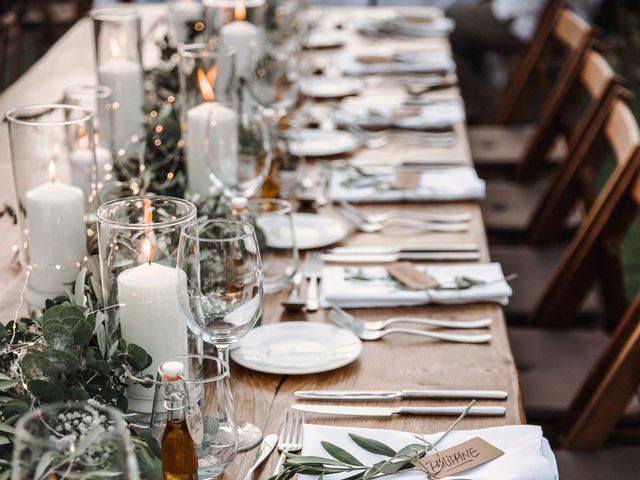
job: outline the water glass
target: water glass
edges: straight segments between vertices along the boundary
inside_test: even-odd
[[[55,478],[78,479],[82,478],[128,480],[139,480],[137,464],[124,419],[115,409],[93,403],[78,402],[66,404],[54,404],[34,410],[19,420],[16,429],[11,476],[12,480],[47,480]]]
[[[256,233],[260,247],[260,255],[263,263],[264,279],[264,293],[275,293],[287,287],[299,268],[299,255],[295,240],[292,212],[292,205],[285,200],[265,198],[250,199],[247,206],[251,216],[255,219]]]

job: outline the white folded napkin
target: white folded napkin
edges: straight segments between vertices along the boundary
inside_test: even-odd
[[[485,181],[479,178],[474,168],[465,166],[461,167],[427,169],[419,173],[420,177],[418,187],[414,189],[400,189],[395,186],[395,174],[389,173],[363,176],[355,169],[337,169],[332,173],[329,196],[334,200],[344,200],[352,202],[385,202],[408,201],[454,201],[483,199],[485,192]]]
[[[540,427],[529,425],[515,425],[472,430],[453,430],[435,447],[440,451],[454,446],[478,436],[506,453],[487,463],[448,478],[461,478],[475,480],[557,480],[559,476],[555,457]],[[304,429],[302,455],[331,458],[321,445],[321,441],[327,441],[347,450],[365,465],[371,465],[387,458],[369,452],[357,446],[347,434],[351,433],[378,440],[397,450],[409,444],[419,443],[413,433],[389,430],[348,427],[339,427],[305,424]],[[383,478],[390,480],[425,480],[425,474],[414,469]],[[440,433],[424,435],[426,441],[433,442],[439,437]],[[332,480],[337,480],[350,476],[347,474],[326,476]],[[317,477],[299,475],[300,479],[312,479]]]
[[[439,304],[462,304],[480,302],[488,302],[506,305],[513,291],[506,281],[499,262],[488,264],[416,265],[417,268],[435,279],[440,285],[449,286],[454,285],[456,277],[466,277],[486,282],[486,285],[479,285],[464,289],[448,290],[411,290],[404,287],[389,276],[385,267],[381,266],[352,267],[334,266],[326,266],[322,269],[320,302],[323,307],[335,306],[349,308],[412,306],[432,303]]]
[[[391,34],[398,34],[416,37],[441,37],[449,35],[453,30],[455,26],[455,20],[446,17],[436,18],[428,22],[412,22],[399,17],[387,19],[364,19],[357,23],[356,29],[362,34],[368,35]]]
[[[448,127],[465,120],[464,108],[460,100],[451,100],[426,105],[419,108],[416,115],[398,117],[398,112],[407,109],[407,105],[395,104],[363,105],[359,104],[345,104],[332,115],[334,120],[338,125],[355,124],[367,128],[385,128],[392,127],[417,130],[423,129]]]
[[[389,74],[396,73],[424,73],[447,72],[455,71],[455,63],[451,57],[445,52],[404,52],[397,55],[397,61],[374,63],[362,63],[357,60],[357,56],[352,53],[348,53],[342,56],[340,63],[343,73],[351,75]]]

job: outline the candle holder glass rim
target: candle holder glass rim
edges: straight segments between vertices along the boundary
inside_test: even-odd
[[[237,50],[234,46],[222,43],[222,42],[215,41],[210,43],[200,42],[178,45],[178,51],[179,55],[186,58],[206,58],[212,56],[218,56],[222,55],[226,57],[231,57],[237,54]]]
[[[107,6],[98,7],[90,10],[90,17],[95,20],[102,21],[136,21],[140,19],[140,14],[136,8],[128,6],[107,5]]]
[[[246,0],[242,1],[234,0],[203,0],[203,5],[211,7],[225,7],[234,8],[237,4],[241,4],[247,8],[259,7],[260,6],[265,5],[266,1],[264,0]]]
[[[159,195],[145,197],[137,196],[133,196],[115,199],[104,203],[99,207],[96,216],[100,223],[112,226],[116,226],[121,229],[130,229],[134,230],[144,228],[161,228],[178,226],[184,223],[186,219],[191,218],[195,220],[197,214],[197,210],[194,204],[187,200],[175,197]],[[128,203],[141,202],[146,198],[155,201],[165,201],[184,206],[188,209],[186,213],[179,218],[159,222],[139,223],[124,222],[121,220],[114,220],[108,215],[108,211],[113,207],[119,204],[124,205]]]
[[[78,105],[62,104],[33,104],[13,108],[6,112],[5,117],[8,122],[16,124],[32,126],[58,126],[73,125],[82,122],[88,122],[92,120],[94,116],[92,112]],[[35,117],[27,117],[31,119],[20,118],[19,114],[26,114],[30,111],[39,111],[42,115],[48,111],[59,110],[73,110],[81,112],[81,117],[71,119],[38,121],[39,115]]]
[[[196,235],[189,234],[186,229],[182,230],[181,235],[186,238],[199,242],[208,243],[221,243],[237,241],[254,236],[255,232],[254,226],[247,222],[239,220],[219,219],[202,220],[194,224],[196,228]],[[233,236],[227,236],[223,238],[203,238],[198,235],[201,231],[201,227],[212,225],[214,224],[225,225],[235,225],[244,230],[244,233],[237,234]]]
[[[291,203],[283,199],[269,198],[252,198],[254,199],[249,199],[247,204],[248,208],[251,213],[266,217],[271,216],[285,215],[288,214],[292,211],[292,207]],[[271,206],[277,206],[277,208],[270,208],[267,210],[261,210],[262,204],[268,204]]]
[[[52,441],[48,438],[45,438],[32,435],[26,427],[27,423],[36,420],[43,420],[43,414],[56,411],[65,408],[78,408],[87,407],[97,410],[106,415],[109,420],[113,422],[113,429],[103,432],[107,436],[102,439],[118,438],[126,435],[126,421],[119,411],[113,407],[107,405],[95,403],[91,404],[85,401],[71,401],[69,402],[58,402],[41,406],[23,415],[18,421],[15,428],[17,433],[19,430],[21,436],[24,441],[34,445],[42,446],[51,445]]]
[[[110,97],[113,93],[112,89],[107,86],[96,84],[90,84],[86,83],[82,84],[72,84],[65,88],[64,92],[65,96],[68,96],[72,98],[83,99],[91,99],[95,98],[100,99],[105,99]]]
[[[221,372],[216,376],[210,376],[199,380],[199,379],[190,378],[183,376],[180,378],[186,382],[186,383],[194,385],[203,385],[219,381],[229,377],[229,365],[223,360],[217,357],[201,354],[185,354],[181,355],[177,355],[166,359],[157,367],[161,378],[165,375],[164,374],[162,367],[165,363],[175,361],[182,363],[181,360],[194,359],[200,359],[212,361],[218,364]]]

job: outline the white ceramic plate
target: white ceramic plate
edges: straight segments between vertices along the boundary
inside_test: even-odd
[[[345,33],[335,30],[318,30],[311,32],[304,46],[310,49],[335,48],[345,45],[346,37]]]
[[[284,322],[259,327],[252,330],[238,343],[238,347],[231,351],[231,357],[236,363],[249,369],[265,373],[295,375],[318,373],[333,370],[349,364],[359,357],[362,349],[362,342],[350,331],[328,324],[303,321],[304,322]]]
[[[338,98],[358,94],[363,90],[365,83],[362,79],[350,77],[338,77],[312,76],[304,79],[301,83],[301,90],[303,94],[309,97],[320,98]]]
[[[331,131],[326,131],[315,129],[302,129],[298,132],[291,132],[290,151],[294,156],[306,156],[313,157],[338,155],[352,152],[360,146],[359,142],[353,135],[347,132],[335,130]]]
[[[336,243],[344,239],[348,234],[348,228],[340,219],[311,213],[294,213],[293,221],[297,246],[299,250],[325,247]],[[270,217],[261,221],[259,226],[265,234],[267,245],[272,248],[278,248],[287,249],[292,247],[291,231],[286,217]]]

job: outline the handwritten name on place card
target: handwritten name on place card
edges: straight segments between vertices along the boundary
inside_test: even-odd
[[[450,448],[428,456],[420,460],[416,467],[424,471],[433,477],[438,479],[463,472],[493,460],[503,455],[504,452],[479,437],[474,438]]]

